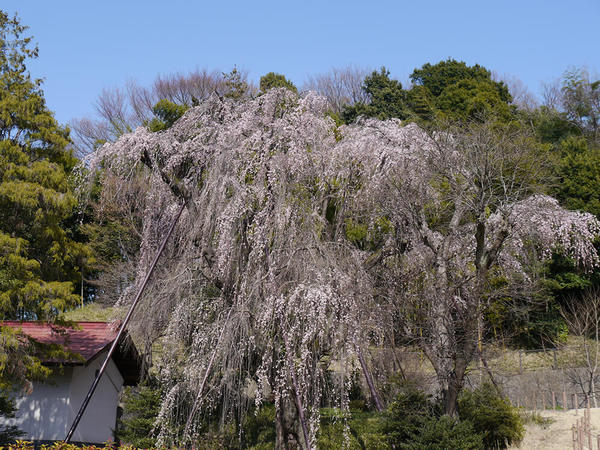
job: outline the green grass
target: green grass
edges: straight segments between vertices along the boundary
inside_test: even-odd
[[[95,321],[104,322],[113,320],[122,316],[124,312],[122,308],[110,307],[106,307],[96,303],[89,303],[81,307],[79,307],[64,314],[65,319],[78,322],[83,321]]]

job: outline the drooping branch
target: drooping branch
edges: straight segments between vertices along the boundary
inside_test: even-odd
[[[184,439],[187,439],[190,435],[190,429],[197,411],[200,406],[206,383],[211,372],[224,333],[227,328],[232,309],[230,309],[225,320],[224,326],[222,326],[218,340],[216,343],[205,371],[205,373],[201,383],[197,390],[197,394],[186,422],[183,434]]]

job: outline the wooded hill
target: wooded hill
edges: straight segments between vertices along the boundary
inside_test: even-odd
[[[1,12],[0,107],[0,240],[0,318],[59,322],[82,302],[124,306],[131,300],[180,204],[186,206],[132,324],[132,333],[150,361],[152,349],[162,349],[149,385],[131,395],[122,438],[130,442],[153,435],[138,445],[191,445],[214,438],[236,448],[262,444],[283,448],[324,446],[328,414],[349,421],[352,401],[362,401],[369,421],[387,417],[377,435],[382,447],[414,441],[421,419],[431,427],[431,439],[440,438],[436,428],[451,430],[467,449],[490,444],[473,411],[483,402],[505,401],[485,390],[461,394],[467,368],[487,342],[526,348],[562,344],[570,331],[567,325],[597,283],[600,168],[600,84],[581,69],[568,70],[558,86],[548,86],[542,105],[481,67],[449,59],[413,70],[406,88],[384,68],[370,72],[349,68],[313,77],[302,90],[276,72],[263,76],[255,88],[237,68],[226,74],[207,71],[157,79],[150,89],[133,84],[100,94],[97,117],[73,122],[73,143],[68,128],[59,126],[45,105],[40,81],[30,78],[25,62],[38,55],[18,21]],[[389,388],[400,373],[373,374],[370,355],[378,349],[409,347],[421,350],[435,370],[434,401],[422,393]],[[0,371],[3,392],[21,380],[41,376],[47,371],[34,355],[32,344],[2,327]],[[399,412],[416,408],[409,428],[400,433]],[[144,422],[143,432],[134,432],[132,419]],[[265,419],[272,427],[251,423]],[[269,437],[254,435],[263,428]]]

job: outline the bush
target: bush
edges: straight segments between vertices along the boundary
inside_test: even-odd
[[[443,414],[443,409],[440,403],[433,401],[431,397],[413,388],[408,388],[393,401],[384,415],[382,428],[390,444],[397,449],[419,450],[424,449],[441,449],[474,450],[483,448],[482,436],[476,432],[472,424],[467,421],[461,422]]]
[[[118,421],[117,429],[115,433],[117,439],[131,445],[140,448],[149,448],[155,446],[156,440],[152,433],[155,421],[160,409],[162,391],[155,386],[156,382],[149,381],[148,384],[144,384],[137,387],[127,387],[124,392],[123,399],[124,408],[122,417]]]
[[[361,408],[357,409],[352,409],[348,412],[344,413],[337,409],[329,408],[323,408],[321,411],[321,424],[317,441],[317,448],[324,450],[336,450],[342,448],[350,450],[358,449],[386,450],[390,448],[384,435],[381,430],[381,422],[379,413],[365,411]]]
[[[422,427],[405,442],[400,443],[396,448],[408,450],[446,450],[450,449],[463,450],[479,450],[484,448],[483,443],[482,436],[475,431],[473,425],[468,421],[459,421],[447,415],[437,417],[428,417],[423,423]]]
[[[438,407],[427,395],[413,388],[409,388],[404,392],[399,394],[396,398],[389,406],[383,417],[383,431],[392,445],[399,446],[402,442],[407,442],[416,435],[430,418],[440,415],[441,411],[437,411]]]
[[[482,435],[485,448],[496,449],[503,449],[510,445],[519,443],[524,435],[524,427],[521,418],[516,410],[505,397],[501,396],[491,384],[487,383],[472,391],[464,390],[459,398],[458,407],[460,419],[469,421],[473,424],[475,431]]]
[[[265,404],[255,412],[249,411],[243,421],[243,431],[242,435],[244,446],[258,450],[259,448],[264,447],[268,448],[274,444],[276,438],[275,423],[275,406],[271,404]]]

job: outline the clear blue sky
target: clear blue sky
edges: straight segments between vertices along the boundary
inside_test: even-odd
[[[237,1],[71,0],[3,0],[0,8],[11,14],[17,12],[39,45],[41,57],[30,65],[32,75],[45,78],[44,88],[48,104],[61,123],[93,113],[93,102],[104,87],[123,86],[129,78],[147,85],[158,75],[203,68],[230,71],[234,65],[249,71],[252,80],[270,71],[282,73],[301,86],[307,76],[352,63],[367,68],[387,67],[395,78],[405,81],[414,68],[450,57],[472,64],[478,63],[499,73],[518,76],[534,94],[539,92],[541,82],[556,79],[570,66],[586,66],[592,73],[600,71],[600,0],[495,0],[378,1],[374,0]]]

